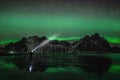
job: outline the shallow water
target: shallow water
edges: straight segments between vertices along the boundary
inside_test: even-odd
[[[84,54],[76,53],[40,53],[36,53],[31,56],[31,55],[19,53],[20,54],[12,54],[8,56],[0,56],[0,80],[100,80],[119,80],[120,70],[120,55],[112,53],[104,55],[105,54],[94,54],[82,53]],[[100,76],[99,77],[100,70],[104,68],[101,64],[105,64],[106,60],[102,60],[105,59],[107,59],[106,58],[111,60],[112,61],[112,65],[111,63],[110,66],[107,71],[103,71],[102,75]],[[30,72],[30,67],[32,64],[32,68]],[[100,64],[97,64],[96,63],[96,62],[98,63]],[[87,60],[87,64],[86,62]]]

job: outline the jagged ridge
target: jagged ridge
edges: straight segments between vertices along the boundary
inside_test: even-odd
[[[34,52],[39,53],[45,53],[54,52],[52,53],[57,52],[69,52],[67,53],[71,52],[69,53],[78,52],[120,52],[120,48],[118,47],[113,47],[109,44],[107,40],[102,37],[100,37],[98,33],[94,33],[96,34],[90,36],[86,36],[78,41],[74,41],[71,45],[69,42],[65,41],[52,40],[47,43],[41,47],[36,49]],[[5,50],[6,52],[10,51],[21,52],[31,52],[33,48],[34,49],[37,46],[41,44],[46,40],[49,40],[44,36],[40,37],[36,36],[34,36],[27,38],[23,38],[19,41],[15,43],[11,43],[6,46],[5,45]]]

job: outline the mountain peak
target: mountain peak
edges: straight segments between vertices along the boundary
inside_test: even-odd
[[[45,36],[40,37],[41,40],[47,40],[47,37]]]
[[[85,40],[89,40],[90,38],[91,37],[87,35],[82,39]]]
[[[85,37],[78,41],[74,41],[72,45],[67,41],[65,41],[51,40],[49,43],[49,41],[44,45],[40,48],[37,49],[36,52],[40,53],[44,52],[42,53],[47,52],[120,52],[120,48],[116,47],[111,47],[108,41],[101,37],[100,37],[98,33],[93,34],[95,35],[90,36],[86,35]],[[15,43],[7,44],[9,45],[5,46],[5,51],[8,51],[6,52],[10,51],[25,52],[31,52],[31,50],[35,48],[35,47],[39,45],[43,42],[45,41],[43,40],[48,40],[47,37],[43,36],[41,37],[35,36],[34,36],[27,38],[23,38],[19,41]]]
[[[97,33],[96,33],[90,37],[92,38],[90,39],[97,40],[101,38],[99,34]]]

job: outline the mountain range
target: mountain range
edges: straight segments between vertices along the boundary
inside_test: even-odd
[[[70,43],[67,41],[62,41],[54,40],[50,40],[46,37],[44,36],[40,37],[36,36],[32,36],[27,38],[23,37],[20,41],[14,43],[10,43],[6,46],[4,48],[4,52],[8,52],[12,51],[17,52],[21,52],[25,53],[28,52],[43,53],[54,53],[58,52],[59,53],[63,52],[68,53],[76,53],[81,52],[79,53],[86,52],[90,52],[99,53],[97,52],[103,53],[107,52],[107,53],[111,52],[115,53],[119,53],[120,52],[120,48],[116,46],[112,46],[104,37],[102,37],[97,33],[94,34],[90,36],[87,35],[81,39],[77,41],[72,42],[74,43]]]

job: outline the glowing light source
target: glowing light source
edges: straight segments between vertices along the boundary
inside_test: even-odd
[[[43,42],[34,48],[31,52],[33,52],[37,50],[37,49],[42,47],[48,43],[50,42],[50,40],[53,40],[59,36],[59,34],[56,34],[54,35],[50,37],[49,36],[49,40],[44,40]]]
[[[9,51],[10,54],[14,54],[16,52],[13,51]]]
[[[33,66],[31,64],[29,67],[29,72],[33,72],[32,71]]]

